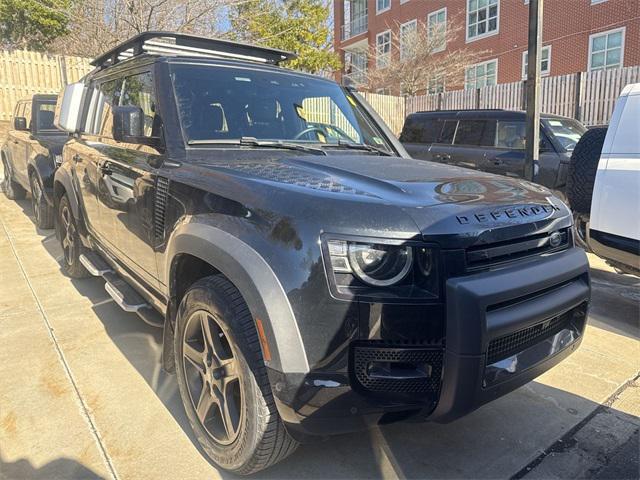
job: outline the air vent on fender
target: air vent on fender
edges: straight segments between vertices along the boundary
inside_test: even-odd
[[[156,184],[156,188],[154,208],[154,234],[156,241],[160,242],[164,241],[166,207],[169,190],[169,179],[162,177],[157,177]]]

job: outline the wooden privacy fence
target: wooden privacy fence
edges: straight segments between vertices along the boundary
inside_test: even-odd
[[[79,57],[55,55],[20,50],[6,51],[0,51],[0,121],[9,120],[17,101],[31,96],[37,93],[59,93],[66,84],[77,81],[91,70],[88,59]]]

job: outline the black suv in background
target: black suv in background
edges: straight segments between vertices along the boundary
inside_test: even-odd
[[[11,199],[21,199],[25,197],[26,191],[30,191],[37,227],[42,228],[52,228],[54,219],[53,202],[53,181],[55,170],[61,159],[62,147],[69,137],[67,133],[54,126],[54,115],[57,99],[56,95],[37,94],[30,99],[17,102],[12,117],[7,139],[1,150],[2,161],[4,170],[3,189],[6,196]]]
[[[203,450],[221,467],[243,474],[255,472],[287,457],[301,440],[409,418],[450,421],[530,381],[574,351],[582,339],[590,293],[588,264],[584,252],[573,245],[570,211],[544,187],[526,182],[412,159],[362,97],[330,80],[278,67],[292,53],[179,34],[157,32],[141,34],[94,61],[96,69],[80,83],[66,88],[59,119],[74,136],[64,147],[63,162],[55,177],[55,195],[64,269],[70,276],[100,275],[116,303],[164,330],[163,367],[175,372],[186,413]]]
[[[525,145],[525,112],[502,110],[452,110],[448,111],[420,112],[409,115],[406,119],[400,138],[408,153],[414,158],[439,162],[519,178],[524,177]],[[574,147],[586,129],[581,123],[573,119],[555,115],[541,114],[540,153],[539,165],[534,165],[534,181],[555,191],[564,192],[570,158]]]

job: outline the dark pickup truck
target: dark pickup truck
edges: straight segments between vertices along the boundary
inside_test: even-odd
[[[528,382],[572,353],[582,341],[590,292],[586,253],[573,245],[571,212],[545,188],[528,182],[412,159],[378,116],[358,94],[327,79],[282,68],[278,63],[294,57],[287,52],[180,34],[153,32],[138,36],[93,61],[96,69],[80,83],[68,86],[61,103],[60,122],[73,136],[64,148],[54,187],[63,270],[73,277],[100,276],[116,304],[164,330],[164,369],[175,373],[186,414],[204,451],[219,466],[244,475],[261,470],[291,454],[299,441],[405,419],[451,421]]]
[[[1,156],[4,169],[3,190],[6,196],[11,199],[23,199],[28,190],[31,194],[32,201],[37,227],[45,229],[52,228],[54,219],[53,200],[53,180],[55,171],[61,160],[62,147],[69,137],[67,133],[54,126],[54,119],[57,95],[36,94],[30,99],[19,101],[15,107],[6,141],[1,150]]]

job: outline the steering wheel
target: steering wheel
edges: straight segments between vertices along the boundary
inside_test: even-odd
[[[304,129],[298,133],[293,137],[293,140],[298,140],[302,138],[303,136],[315,131],[316,132],[320,133],[322,136],[326,136],[324,131],[320,128],[318,127],[312,126]]]

